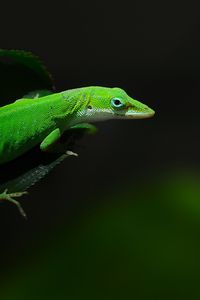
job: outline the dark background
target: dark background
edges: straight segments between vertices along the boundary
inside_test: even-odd
[[[194,174],[198,177],[200,164],[199,156],[200,150],[199,130],[200,126],[199,116],[200,106],[199,94],[200,80],[199,76],[200,70],[200,15],[198,5],[192,2],[176,2],[170,3],[161,1],[77,2],[67,1],[63,4],[58,2],[44,6],[40,3],[27,3],[21,7],[19,3],[1,10],[1,24],[0,47],[7,49],[22,49],[31,51],[39,56],[45,63],[54,77],[56,86],[59,91],[75,87],[95,85],[124,88],[132,97],[142,101],[154,109],[157,113],[152,120],[110,121],[98,124],[99,131],[96,136],[85,137],[78,148],[79,158],[70,158],[60,165],[46,178],[30,190],[30,194],[21,201],[28,215],[28,221],[24,221],[12,205],[2,204],[0,208],[1,244],[1,264],[0,273],[2,277],[8,277],[5,286],[12,290],[9,280],[22,265],[27,265],[39,256],[41,244],[55,244],[50,238],[65,228],[73,233],[83,215],[90,216],[109,203],[109,199],[120,193],[122,203],[125,191],[131,190],[135,202],[134,191],[146,191],[148,206],[152,199],[148,197],[148,189],[153,186],[157,190],[159,180],[165,182],[165,178],[171,179],[178,174]],[[128,283],[121,285],[119,299],[125,290],[133,285],[131,272],[119,266],[119,274],[128,272]],[[158,286],[171,295],[170,290],[177,286],[175,278],[169,287],[166,277]],[[103,276],[108,273],[115,278],[115,269],[108,259],[104,266]],[[145,263],[144,254],[142,265],[137,265],[137,272],[143,271],[146,277],[150,269]],[[107,299],[112,299],[112,292],[119,283],[113,279],[112,287],[108,287],[110,295]],[[77,271],[73,284],[76,291],[78,281],[80,270],[77,266]],[[94,253],[99,247],[93,240],[88,242]],[[75,260],[83,256],[83,252],[79,253],[77,244]],[[130,289],[128,295],[137,295],[137,291]],[[165,191],[161,192],[158,202],[162,202]],[[148,290],[148,284],[140,286],[142,290]],[[85,291],[84,296],[90,300],[90,293]],[[93,285],[101,283],[101,276]],[[120,264],[120,259],[117,255],[115,262]],[[56,275],[59,283],[60,278],[58,269]],[[111,230],[109,238],[117,232]],[[65,299],[65,291],[59,295]],[[31,299],[28,293],[23,299]],[[181,236],[177,232],[176,241]],[[146,252],[151,251],[146,244]],[[194,245],[199,240],[194,238]],[[187,254],[182,261],[188,259]],[[155,219],[153,215],[149,222]],[[125,236],[130,226],[124,232]],[[88,267],[82,265],[82,270]],[[94,239],[98,238],[94,232]],[[94,260],[98,260],[98,256]]]

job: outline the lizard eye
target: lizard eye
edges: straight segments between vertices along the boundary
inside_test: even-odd
[[[121,108],[125,106],[124,102],[123,104],[121,100],[122,99],[117,98],[113,98],[111,101],[111,103],[112,107],[117,108]]]

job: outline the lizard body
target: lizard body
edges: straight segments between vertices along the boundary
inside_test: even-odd
[[[109,119],[128,118],[146,118],[154,115],[154,111],[147,106],[138,101],[131,98],[122,89],[116,88],[92,87],[81,88],[69,90],[64,92],[56,93],[35,99],[20,99],[11,104],[0,107],[0,164],[5,163],[14,159],[26,152],[33,147],[39,144],[42,151],[48,151],[67,129],[71,128],[75,125],[85,122],[91,122]]]

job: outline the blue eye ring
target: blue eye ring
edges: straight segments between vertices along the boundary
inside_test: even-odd
[[[126,104],[122,103],[121,99],[116,97],[112,99],[111,100],[111,104],[113,108],[118,108],[116,109],[124,107],[125,105]]]

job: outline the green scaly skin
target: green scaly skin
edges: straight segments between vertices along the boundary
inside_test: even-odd
[[[69,129],[74,129],[82,127],[90,128],[90,124],[83,124],[89,122],[101,121],[111,119],[129,119],[148,118],[154,116],[154,111],[144,104],[128,96],[126,92],[119,88],[91,87],[85,87],[52,94],[34,99],[27,99],[23,98],[18,100],[13,103],[0,108],[0,165],[8,162],[20,156],[35,146],[40,145],[41,151],[50,151],[58,146],[54,147],[64,132]],[[12,200],[12,196],[5,192],[0,195],[0,200]],[[16,197],[20,196],[19,191]]]

